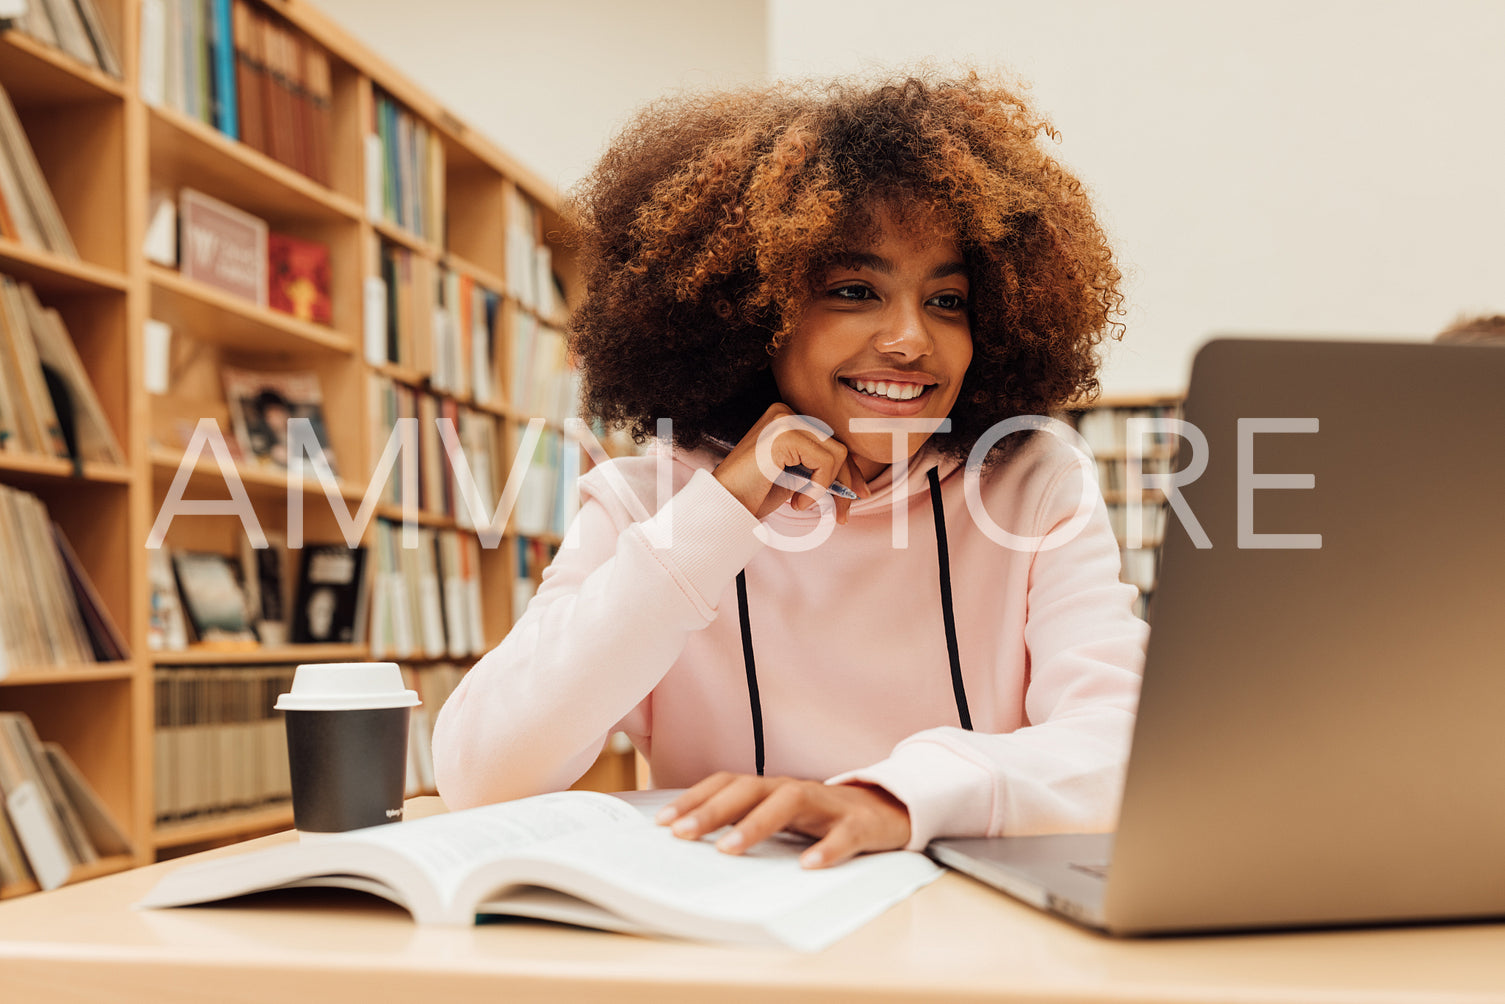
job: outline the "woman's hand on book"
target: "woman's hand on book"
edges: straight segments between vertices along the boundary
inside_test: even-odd
[[[795,414],[786,404],[774,403],[712,473],[750,512],[761,519],[787,502],[797,511],[813,507],[834,481],[841,481],[860,497],[867,497],[870,493],[862,476],[842,443]],[[797,492],[772,478],[786,467],[803,467],[810,471],[809,485]],[[851,500],[832,494],[838,524],[846,523]],[[757,455],[761,437],[769,458],[760,466]]]
[[[721,851],[737,855],[772,835],[785,830],[820,839],[801,855],[801,864],[810,869],[838,864],[860,853],[904,848],[910,839],[910,821],[906,807],[884,789],[862,783],[827,785],[817,781],[721,773],[714,774],[690,788],[659,812],[656,822],[671,825],[675,836],[695,840],[726,825],[733,828],[715,843]]]

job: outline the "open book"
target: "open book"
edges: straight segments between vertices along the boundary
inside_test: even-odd
[[[868,855],[828,869],[803,870],[796,859],[808,842],[779,836],[738,857],[717,852],[709,838],[687,842],[648,820],[642,809],[611,795],[577,791],[542,795],[185,865],[165,876],[137,907],[166,907],[205,903],[264,890],[302,886],[346,887],[373,893],[405,907],[419,923],[467,925],[486,915],[525,916],[608,930],[816,951],[841,938],[935,878],[941,870],[920,853],[899,851]]]

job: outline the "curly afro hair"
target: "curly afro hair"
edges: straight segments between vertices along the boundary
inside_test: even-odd
[[[736,442],[779,396],[769,369],[772,356],[795,328],[821,274],[851,248],[854,234],[871,228],[879,204],[951,231],[967,264],[973,358],[951,416],[952,432],[932,439],[943,452],[963,460],[990,426],[1016,415],[1043,414],[1096,394],[1100,342],[1122,334],[1120,273],[1081,182],[1042,150],[1037,137],[1055,132],[1016,92],[975,74],[940,81],[924,74],[894,81],[793,84],[664,99],[642,110],[616,138],[593,171],[571,193],[566,212],[584,280],[584,297],[571,318],[570,345],[582,371],[583,409],[610,427],[625,427],[639,443],[654,434],[657,418],[672,417],[676,445],[693,449],[710,437]]]

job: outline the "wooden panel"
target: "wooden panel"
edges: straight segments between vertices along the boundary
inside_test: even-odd
[[[121,103],[112,99],[76,104],[19,107],[18,111],[74,244],[85,261],[111,269],[125,269],[127,256],[124,216],[126,196],[124,174],[117,165],[124,163],[125,110]]]
[[[131,679],[111,679],[91,682],[62,682],[0,688],[0,709],[27,713],[42,739],[61,743],[116,819],[125,827],[131,818],[134,793],[130,733]]]
[[[154,184],[174,190],[190,186],[273,222],[293,218],[357,219],[361,214],[357,201],[319,185],[304,175],[243,144],[233,141],[210,127],[168,108],[151,108],[148,113],[151,174]]]
[[[0,32],[0,81],[17,104],[52,105],[121,98],[126,90],[121,82],[66,55],[58,49],[16,31]]]
[[[505,194],[503,177],[482,164],[470,168],[456,167],[454,154],[447,156],[446,197],[449,253],[499,278],[504,270],[504,232],[497,224],[501,217]],[[494,285],[494,291],[500,293],[506,291],[503,285]]]

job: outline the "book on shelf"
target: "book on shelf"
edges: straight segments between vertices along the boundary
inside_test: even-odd
[[[213,74],[211,89],[211,124],[222,133],[232,139],[239,139],[237,81],[235,70],[234,42],[231,30],[231,0],[207,0],[207,22],[206,45]]]
[[[177,110],[323,184],[329,185],[333,77],[329,55],[321,47],[261,6],[244,0],[142,0],[140,40],[140,89],[146,103]]]
[[[242,456],[259,465],[288,470],[300,475],[313,475],[314,468],[306,452],[291,450],[289,423],[295,419],[307,419],[332,473],[338,473],[339,469],[326,426],[320,382],[317,374],[310,371],[268,372],[225,366],[221,371],[232,428]]]
[[[37,338],[24,303],[16,293],[16,284],[9,276],[0,278],[0,447],[7,451],[54,457],[68,457],[69,450],[42,365]]]
[[[503,418],[474,409],[447,397],[438,397],[379,374],[370,375],[369,441],[373,457],[382,455],[402,420],[416,420],[416,441],[402,444],[405,452],[382,488],[381,501],[394,506],[413,505],[423,512],[454,518],[459,526],[475,530],[490,522],[500,497],[500,482],[508,466],[503,454]],[[416,497],[405,498],[402,466],[404,462],[414,465]],[[477,491],[482,511],[478,514],[465,500],[468,488],[459,481],[463,475]],[[450,452],[453,448],[464,460],[464,474]],[[447,445],[445,429],[453,430],[454,436]]]
[[[516,188],[512,188],[506,204],[506,227],[504,237],[504,259],[508,288],[506,292],[515,300],[530,310],[536,309],[539,284],[534,272],[540,261],[537,253],[540,214],[536,204]]]
[[[268,227],[264,220],[196,190],[184,187],[179,193],[180,247],[180,268],[183,276],[260,306],[267,305]]]
[[[177,268],[179,263],[178,246],[178,227],[176,198],[170,190],[154,186],[148,195],[147,227],[143,242],[143,253],[148,261],[172,268]]]
[[[512,403],[515,414],[523,418],[541,417],[560,425],[578,412],[579,380],[578,372],[571,363],[564,332],[551,324],[541,322],[532,314],[519,312],[516,321],[512,366]]]
[[[801,869],[797,859],[806,842],[779,835],[739,857],[721,853],[707,840],[678,839],[623,797],[572,790],[354,831],[309,844],[289,844],[179,867],[162,878],[137,906],[151,908],[213,902],[266,889],[308,886],[351,888],[378,895],[407,909],[419,924],[469,925],[486,916],[531,917],[602,929],[693,940],[819,950],[847,935],[937,877],[942,870],[918,852],[896,851],[865,855],[829,869]]]
[[[151,651],[182,651],[189,643],[187,625],[172,566],[170,552],[164,548],[148,550],[149,603],[148,611],[147,646]]]
[[[295,667],[288,665],[158,668],[154,674],[154,817],[159,824],[287,802],[292,794],[282,716],[273,709],[277,695],[290,688]]]
[[[484,650],[484,625],[480,574],[481,556],[478,538],[455,530],[418,527],[416,547],[403,547],[401,527],[389,519],[376,520],[373,554],[374,566],[370,642],[374,658],[406,658],[415,656],[459,658],[480,655]]]
[[[301,550],[301,564],[292,614],[290,636],[293,644],[336,643],[348,644],[364,642],[366,636],[368,573],[365,548],[341,545],[306,545]]]
[[[513,579],[512,620],[514,624],[522,617],[528,604],[536,593],[541,581],[543,571],[553,559],[558,549],[556,545],[538,538],[525,536],[516,538],[516,573]]]
[[[70,586],[90,643],[94,658],[100,662],[123,661],[131,658],[129,645],[124,634],[95,588],[84,565],[58,525],[52,524],[54,542],[67,573]]]
[[[123,465],[126,459],[60,312],[42,304],[31,284],[0,275],[0,339],[8,344],[16,369],[12,371],[30,403],[34,428],[41,438],[39,453],[72,457],[79,460]]]
[[[530,460],[530,465],[522,483],[513,515],[513,528],[516,533],[526,536],[554,535],[563,536],[579,505],[577,483],[580,472],[579,448],[555,429],[545,428]]]
[[[257,637],[248,605],[239,559],[215,552],[175,550],[170,555],[184,610],[195,641],[212,644],[257,642]]]
[[[371,120],[368,124],[366,175],[369,214],[374,221],[390,223],[435,244],[443,244],[444,194],[444,164],[442,143],[438,135],[424,122],[379,88],[375,88]]]
[[[4,86],[0,84],[0,236],[11,238],[31,247],[47,251],[72,259],[80,257],[26,134],[20,118]]]
[[[18,712],[0,712],[0,805],[15,843],[0,834],[0,857],[13,858],[0,868],[17,882],[33,879],[44,889],[56,888],[71,879],[79,867],[109,856],[132,853],[130,844],[106,807],[61,746],[41,740],[28,716]],[[19,850],[19,861],[12,857]]]
[[[261,644],[266,647],[285,645],[289,637],[290,577],[287,572],[290,556],[285,540],[279,534],[267,533],[267,547],[256,548],[247,535],[241,538],[241,576],[245,586],[247,605],[255,632]]]
[[[0,582],[0,679],[14,669],[36,669],[94,663],[95,649],[64,560],[55,542],[53,525],[42,501],[27,493],[0,484],[0,567],[7,570]]]
[[[382,307],[366,319],[367,360],[375,365],[387,363],[429,374],[433,368],[432,329],[436,321],[432,291],[433,262],[378,236],[375,240],[379,276],[367,279],[371,286],[368,295],[374,297],[378,291],[375,285],[379,281]],[[378,329],[374,325],[378,320],[382,323]]]
[[[268,303],[271,308],[305,321],[328,325],[332,320],[330,248],[327,244],[272,231],[268,236]]]
[[[452,663],[435,663],[419,666],[403,665],[402,672],[405,685],[419,695],[421,703],[411,709],[408,764],[405,785],[405,798],[436,792],[432,756],[432,734],[433,724],[443,704],[458,685],[465,672],[465,667]]]
[[[21,32],[59,49],[85,65],[101,70],[117,79],[123,77],[115,44],[93,0],[31,0],[15,24]]]

